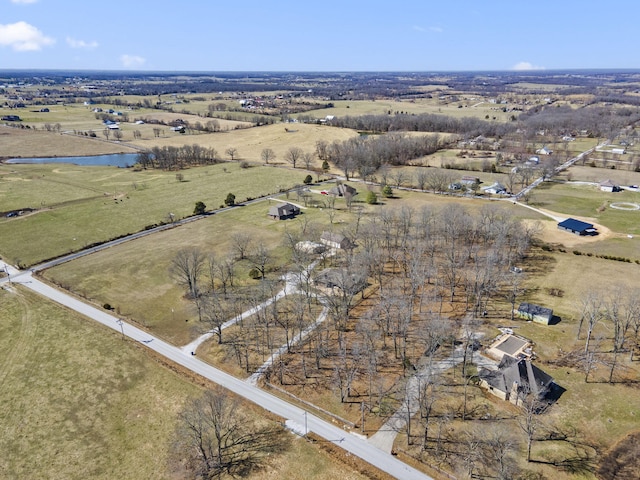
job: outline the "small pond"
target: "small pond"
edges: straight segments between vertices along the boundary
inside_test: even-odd
[[[23,158],[15,158],[7,160],[6,163],[33,164],[64,163],[86,166],[115,166],[124,168],[133,166],[137,162],[138,154],[134,153],[127,153],[125,154],[115,154],[92,156],[62,157]]]

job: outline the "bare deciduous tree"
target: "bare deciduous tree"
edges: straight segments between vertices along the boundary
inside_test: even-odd
[[[208,479],[219,478],[223,475],[229,475],[233,477],[244,477],[252,470],[261,465],[269,455],[284,450],[288,441],[282,429],[269,424],[259,424],[250,418],[239,408],[236,400],[220,387],[215,387],[200,398],[189,401],[184,409],[179,415],[179,422],[174,449],[174,454],[184,460],[186,468],[197,478]]]
[[[205,255],[197,248],[187,248],[178,251],[171,263],[170,268],[170,272],[178,282],[178,283],[187,287],[188,295],[192,298],[197,298],[199,295],[199,281],[200,277],[204,271],[205,265]]]
[[[266,164],[269,164],[269,162],[275,160],[276,156],[275,152],[270,148],[266,148],[261,151],[261,157],[262,161]]]
[[[298,161],[302,158],[303,154],[303,150],[301,148],[297,147],[290,147],[286,153],[285,154],[285,160],[289,163],[295,168]]]

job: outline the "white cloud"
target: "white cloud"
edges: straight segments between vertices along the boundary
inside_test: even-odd
[[[441,27],[433,26],[431,27],[429,27],[429,29],[431,32],[438,33],[442,33],[444,31]]]
[[[34,51],[41,50],[42,47],[55,43],[54,39],[46,36],[37,28],[23,21],[20,21],[12,24],[0,24],[0,46],[10,46],[16,51]]]
[[[17,4],[30,4],[35,3],[39,0],[11,0],[12,3]]]
[[[95,41],[87,42],[83,40],[78,40],[71,37],[67,37],[66,40],[67,44],[72,48],[85,49],[91,49],[95,48],[99,46],[98,42]]]
[[[529,70],[543,70],[546,68],[541,66],[536,66],[532,64],[529,62],[520,62],[518,63],[512,67],[512,70],[524,71]]]
[[[129,68],[141,66],[146,62],[146,59],[140,56],[135,55],[123,54],[120,58],[121,63],[124,67]]]
[[[424,28],[420,26],[415,25],[411,28],[413,28],[413,30],[421,32],[424,32],[425,30]]]

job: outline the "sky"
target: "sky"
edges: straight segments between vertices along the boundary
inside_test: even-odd
[[[0,69],[124,70],[173,71],[432,71],[610,69],[640,69],[640,37],[636,32],[640,16],[639,0],[553,0],[524,1],[516,0],[296,0],[101,0],[0,0]]]

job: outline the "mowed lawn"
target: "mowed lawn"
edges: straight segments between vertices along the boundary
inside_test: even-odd
[[[173,440],[179,412],[187,399],[202,394],[201,387],[162,364],[145,352],[144,347],[122,339],[120,335],[20,287],[0,289],[0,449],[0,478],[77,479],[178,479],[173,473],[169,452]],[[338,478],[357,480],[365,478],[350,467],[301,439],[295,439],[285,453],[270,458],[266,468],[246,478],[258,480],[285,478],[323,480]],[[254,415],[262,415],[260,408],[250,408]]]
[[[42,210],[29,216],[0,219],[0,254],[11,262],[32,265],[46,259],[83,248],[91,244],[141,230],[146,226],[168,221],[171,213],[177,219],[192,215],[196,201],[203,201],[211,211],[223,204],[228,193],[233,193],[238,203],[246,199],[274,193],[301,184],[308,171],[258,166],[244,169],[235,163],[195,168],[182,171],[184,181],[177,181],[176,173],[155,170],[139,171],[109,167],[79,167],[70,165],[42,166],[3,166],[2,171],[10,173],[0,176],[0,198],[11,196],[7,203],[14,208],[42,208],[42,202],[46,202]],[[31,171],[43,176],[35,184],[42,190],[36,195],[30,183]],[[77,201],[53,205],[47,199],[72,200],[74,196],[81,198]],[[11,184],[11,189],[2,187],[5,182]],[[48,167],[48,173],[42,173]]]

